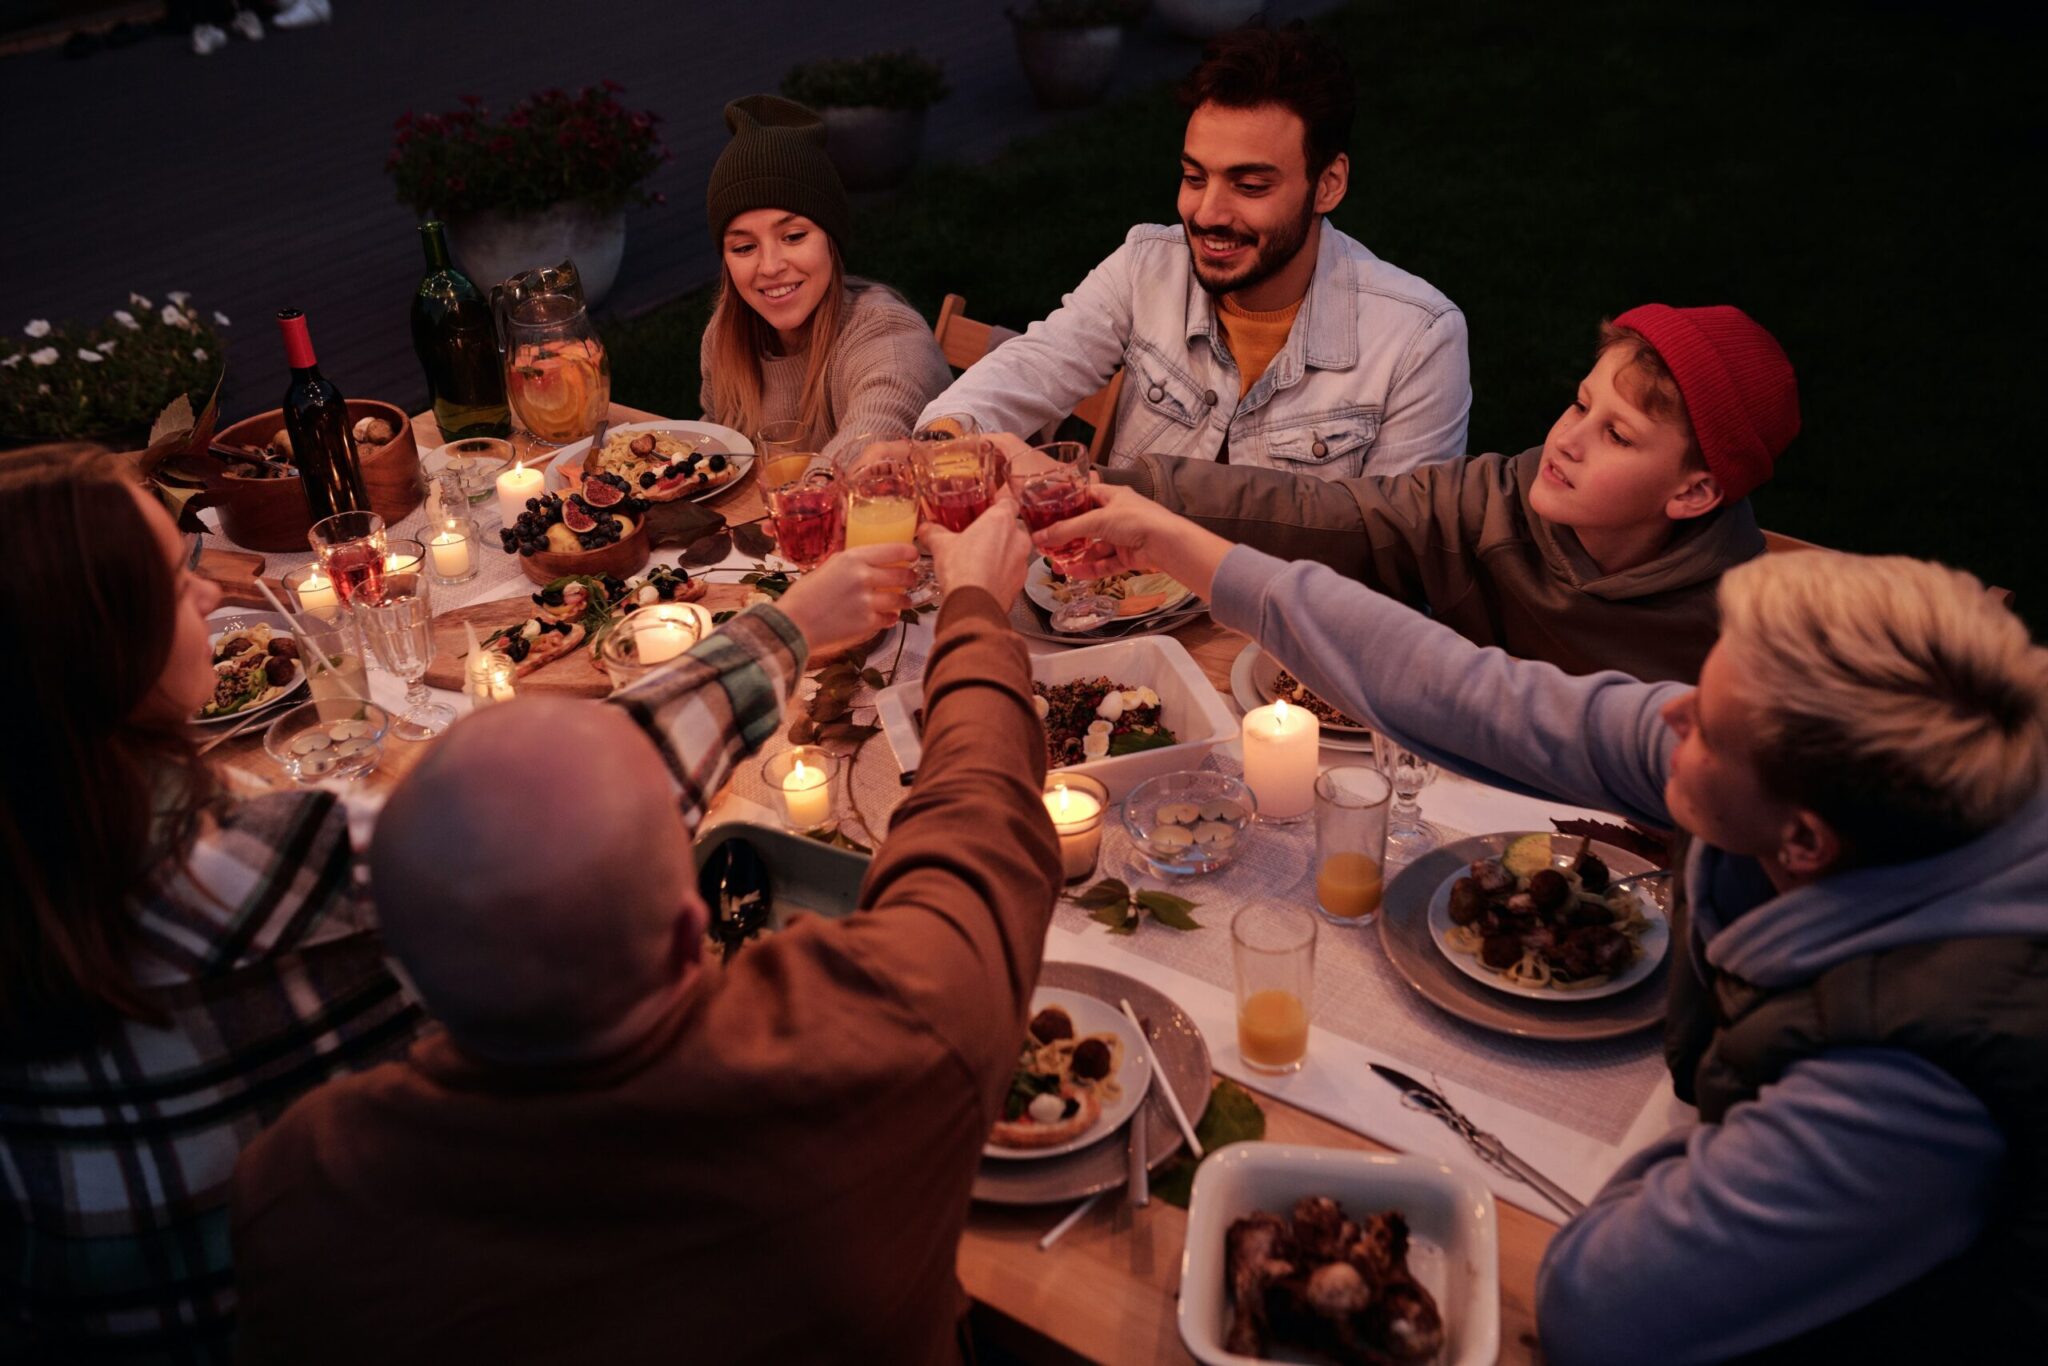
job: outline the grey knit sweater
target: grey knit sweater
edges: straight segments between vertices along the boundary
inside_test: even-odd
[[[825,453],[836,456],[838,445],[864,432],[889,430],[910,432],[920,411],[951,382],[952,375],[926,321],[890,290],[861,280],[848,280],[845,324],[826,375]],[[791,354],[763,357],[763,423],[797,418],[809,359],[806,350]],[[735,416],[714,411],[708,346],[700,346],[701,402],[706,420],[731,426]]]

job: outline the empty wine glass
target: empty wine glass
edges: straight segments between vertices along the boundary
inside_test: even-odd
[[[1423,818],[1416,797],[1437,775],[1438,767],[1381,732],[1373,737],[1373,755],[1375,764],[1393,789],[1395,800],[1388,823],[1385,848],[1388,862],[1410,862],[1442,844],[1442,833]]]
[[[392,723],[391,732],[402,739],[418,741],[440,734],[455,719],[451,707],[434,702],[422,679],[433,658],[432,614],[426,575],[414,572],[384,574],[375,595],[359,602],[363,630],[382,665],[407,684],[405,715]]]

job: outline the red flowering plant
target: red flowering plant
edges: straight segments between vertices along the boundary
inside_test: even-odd
[[[643,189],[643,181],[671,155],[656,132],[657,114],[626,109],[616,98],[624,88],[608,80],[572,95],[558,88],[541,91],[497,116],[477,96],[463,96],[459,109],[441,114],[405,113],[399,117],[386,167],[397,184],[400,200],[423,214],[458,215],[490,210],[514,214],[536,212],[567,201],[582,201],[606,213],[630,204],[660,203],[662,197]]]

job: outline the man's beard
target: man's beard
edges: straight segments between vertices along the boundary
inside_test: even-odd
[[[1310,231],[1317,219],[1312,197],[1304,196],[1301,215],[1294,222],[1285,226],[1255,250],[1253,260],[1238,276],[1219,280],[1206,275],[1194,240],[1199,231],[1191,221],[1184,219],[1183,224],[1195,277],[1205,291],[1217,297],[1253,288],[1271,278],[1289,265],[1305,246]],[[1228,234],[1237,241],[1247,241],[1241,234]]]

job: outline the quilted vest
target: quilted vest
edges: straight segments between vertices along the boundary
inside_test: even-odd
[[[1835,1047],[1868,1046],[1904,1049],[1942,1069],[1977,1096],[2003,1131],[2007,1144],[2006,1188],[1994,1199],[1994,1218],[1972,1248],[1884,1298],[1848,1316],[1747,1358],[1754,1362],[2041,1361],[2048,1314],[2048,941],[2007,937],[1969,938],[1914,944],[1844,961],[1799,986],[1768,991],[1714,968],[1693,950],[1688,924],[1675,916],[1673,973],[1665,1043],[1676,1091],[1712,1123],[1785,1073],[1793,1063]]]

